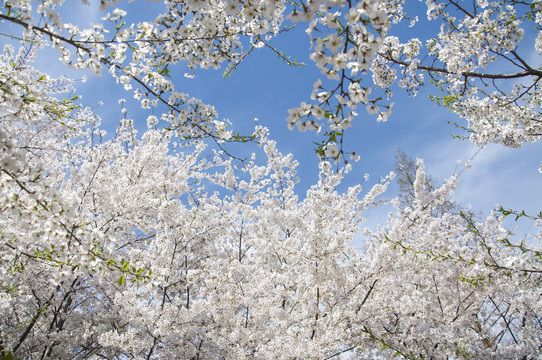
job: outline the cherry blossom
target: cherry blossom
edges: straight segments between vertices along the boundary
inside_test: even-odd
[[[113,0],[88,5],[104,10],[102,22],[83,29],[64,20],[61,0],[4,0],[0,6],[0,20],[11,25],[9,37],[18,47],[6,45],[0,58],[0,349],[3,358],[112,359],[171,359],[382,358],[537,358],[542,354],[541,233],[516,241],[502,223],[507,216],[529,219],[540,225],[542,216],[501,208],[493,211],[483,220],[462,211],[444,211],[460,181],[457,173],[438,187],[428,188],[424,162],[418,159],[408,203],[395,196],[386,202],[393,207],[388,222],[373,230],[363,226],[367,212],[380,204],[395,174],[391,173],[375,185],[340,186],[352,165],[338,163],[347,158],[340,139],[360,116],[375,116],[377,121],[391,121],[393,91],[403,88],[412,95],[429,80],[442,92],[433,99],[462,117],[471,140],[480,146],[492,142],[515,148],[540,138],[540,65],[527,63],[526,49],[541,55],[542,2],[504,1],[426,1],[426,19],[441,24],[439,32],[427,40],[400,37],[393,29],[405,24],[415,29],[423,19],[407,16],[404,1],[276,1],[168,0],[161,16],[130,23],[129,13]],[[247,134],[240,134],[225,120],[220,119],[214,107],[176,88],[171,73],[182,63],[190,77],[195,69],[227,67],[230,72],[257,48],[271,47],[270,40],[284,32],[287,21],[305,23],[311,46],[311,57],[324,76],[316,81],[306,101],[288,111],[288,127],[315,131],[324,137],[316,150],[321,159],[317,181],[303,195],[296,189],[298,161],[280,151],[267,128],[257,125]],[[66,77],[55,78],[34,68],[32,64],[46,46],[54,47],[65,66],[112,77],[141,105],[137,112],[127,110],[128,102],[121,98],[118,127],[107,133],[99,116],[74,96],[76,82]],[[229,142],[245,142],[252,153],[243,162],[227,152]],[[523,44],[527,31],[538,31],[533,44]],[[493,72],[493,65],[507,63],[511,72]],[[274,54],[293,66],[297,64],[274,48]],[[362,250],[352,247],[354,239],[363,243]]]

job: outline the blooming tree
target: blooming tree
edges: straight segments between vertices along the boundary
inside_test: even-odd
[[[445,94],[434,99],[469,121],[465,127],[477,144],[496,142],[515,147],[540,138],[540,68],[528,63],[520,43],[527,27],[540,31],[542,3],[517,1],[487,2],[426,1],[428,19],[441,22],[440,33],[426,42],[390,36],[395,26],[419,21],[406,15],[402,1],[320,2],[238,1],[165,1],[166,12],[154,20],[128,23],[126,10],[111,8],[111,1],[102,0],[103,22],[82,30],[61,20],[62,1],[5,0],[0,7],[0,19],[23,30],[9,35],[21,47],[6,46],[0,58],[0,350],[4,358],[116,359],[213,358],[420,358],[539,358],[542,339],[540,283],[542,271],[540,235],[515,243],[502,224],[504,216],[529,217],[538,222],[542,217],[502,209],[481,222],[462,212],[445,210],[459,180],[454,175],[441,186],[428,188],[423,161],[418,160],[408,204],[394,198],[389,223],[376,230],[362,229],[364,212],[379,201],[393,173],[364,193],[360,185],[336,190],[351,164],[334,172],[329,161],[321,161],[319,179],[302,198],[295,190],[297,161],[277,149],[266,128],[257,126],[251,134],[239,134],[218,117],[214,108],[177,90],[169,74],[180,61],[192,68],[217,68],[226,62],[232,71],[253,49],[270,45],[268,40],[284,31],[285,21],[306,21],[314,51],[310,56],[327,77],[315,83],[311,101],[291,110],[288,122],[293,127],[324,129],[325,138],[319,145],[318,154],[331,160],[345,155],[340,139],[361,106],[386,121],[392,106],[377,93],[390,94],[395,82],[414,94],[427,76]],[[106,134],[97,115],[69,95],[74,81],[63,77],[54,78],[31,65],[45,46],[54,46],[67,66],[111,75],[138,99],[143,109],[153,108],[142,131],[126,114],[113,134]],[[227,142],[249,140],[261,147],[244,163],[227,154]],[[492,72],[491,62],[507,61],[514,72]],[[356,252],[349,243],[363,235],[364,249]],[[534,52],[542,54],[541,35],[536,36]],[[285,55],[275,50],[282,59],[296,65]]]

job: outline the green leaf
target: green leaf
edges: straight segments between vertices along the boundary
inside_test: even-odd
[[[123,275],[121,276],[120,276],[118,280],[117,279],[117,283],[120,285],[118,286],[122,286],[124,285],[126,280],[124,275]]]
[[[0,360],[18,360],[11,351],[4,351]]]

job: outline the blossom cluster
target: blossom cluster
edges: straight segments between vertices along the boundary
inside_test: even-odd
[[[321,161],[318,180],[301,196],[296,189],[298,161],[280,152],[266,128],[258,126],[246,137],[235,135],[217,115],[214,107],[177,90],[170,75],[177,63],[186,63],[190,69],[237,65],[254,49],[280,33],[285,20],[308,22],[313,60],[326,76],[314,84],[311,99],[289,111],[289,126],[322,132],[327,136],[318,149],[320,156],[334,161],[345,155],[339,139],[356,118],[359,105],[385,122],[393,106],[383,98],[395,83],[414,93],[428,76],[446,95],[435,99],[466,119],[476,144],[495,142],[514,147],[540,137],[540,69],[529,65],[519,53],[525,23],[533,23],[540,31],[542,2],[476,0],[469,9],[454,1],[426,0],[427,19],[442,21],[439,35],[425,43],[416,38],[403,41],[391,34],[394,26],[408,21],[402,0],[368,1],[176,0],[165,1],[166,12],[155,20],[127,23],[127,11],[113,7],[118,1],[102,0],[100,8],[108,12],[100,23],[83,30],[61,19],[62,0],[5,0],[0,6],[0,19],[22,27],[21,48],[6,47],[0,61],[0,351],[21,358],[92,359],[104,358],[165,359],[171,358],[218,359],[334,358],[343,355],[361,358],[536,358],[542,356],[541,233],[515,243],[503,223],[505,214],[529,217],[540,224],[541,217],[494,211],[483,221],[461,211],[443,211],[459,182],[455,174],[437,189],[428,189],[424,163],[419,159],[412,181],[412,198],[406,205],[394,198],[388,223],[375,230],[363,228],[364,218],[387,189],[393,174],[367,190],[360,184],[339,190],[350,163],[334,172],[331,161]],[[97,114],[69,95],[75,82],[64,77],[54,78],[31,67],[41,47],[49,44],[58,50],[62,61],[73,68],[110,73],[143,107],[136,115],[148,122],[143,132],[125,113],[114,133],[108,137]],[[254,139],[261,148],[245,162],[236,161],[221,148],[224,141]],[[507,74],[481,73],[498,60],[509,61],[519,72]],[[509,79],[524,79],[509,89],[499,82]],[[351,245],[355,239],[364,245],[360,252]],[[540,54],[540,35],[534,49]],[[215,139],[215,148],[204,140]]]
[[[126,10],[111,7],[116,1],[102,1],[101,9],[110,11],[102,18],[103,22],[84,29],[70,23],[64,23],[59,13],[63,1],[43,1],[33,10],[30,0],[5,1],[4,18],[26,27],[24,34],[30,40],[48,39],[60,53],[60,58],[70,66],[99,73],[106,70],[141,102],[142,108],[161,109],[159,119],[173,128],[186,139],[212,137],[219,142],[240,140],[227,127],[227,122],[219,120],[214,108],[176,90],[170,74],[175,64],[183,63],[189,67],[188,77],[195,68],[218,68],[226,62],[232,70],[253,50],[263,46],[271,47],[268,41],[283,32],[285,21],[306,22],[312,50],[310,58],[326,77],[314,83],[311,101],[289,110],[288,125],[302,130],[315,130],[324,137],[319,146],[319,155],[336,159],[345,155],[340,138],[360,115],[357,109],[360,105],[380,121],[387,121],[394,105],[387,100],[396,84],[414,96],[429,78],[444,95],[434,99],[469,121],[466,125],[475,143],[498,142],[515,146],[539,139],[540,86],[541,69],[528,61],[531,48],[523,39],[526,31],[537,32],[533,50],[540,54],[541,1],[534,1],[530,4],[514,1],[476,1],[468,6],[447,0],[426,1],[426,17],[429,22],[439,21],[442,25],[439,33],[422,42],[418,37],[402,39],[394,30],[407,23],[414,29],[422,23],[419,18],[408,16],[402,0],[348,2],[343,0],[300,1],[287,2],[266,0],[242,1],[207,0],[195,1],[165,1],[165,13],[152,20],[128,23]],[[511,69],[509,73],[493,72],[492,63]],[[339,153],[325,151],[329,143],[338,143]],[[524,79],[512,89],[507,84],[512,79]],[[504,129],[505,138],[486,134]],[[43,26],[35,21],[39,18],[47,19]]]

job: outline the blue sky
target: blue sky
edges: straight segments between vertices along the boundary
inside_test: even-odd
[[[451,134],[459,131],[447,124],[446,120],[461,121],[451,113],[431,102],[427,97],[434,88],[421,90],[417,97],[410,98],[400,90],[395,91],[393,114],[387,122],[377,123],[375,118],[359,108],[360,115],[345,135],[346,150],[357,152],[361,157],[345,180],[343,187],[361,182],[366,172],[372,177],[364,190],[394,168],[395,147],[400,148],[410,156],[424,158],[428,173],[439,180],[450,177],[458,168],[457,160],[467,161],[476,154],[472,162],[473,168],[462,173],[456,199],[463,204],[470,203],[475,210],[486,213],[498,203],[505,207],[537,213],[542,209],[542,175],[538,173],[542,151],[541,144],[528,144],[520,149],[509,149],[495,145],[481,151],[468,142],[451,139]],[[322,75],[308,58],[310,52],[308,37],[304,32],[306,24],[300,23],[297,28],[272,41],[273,45],[286,54],[308,65],[297,69],[284,65],[269,49],[264,48],[252,53],[227,80],[223,78],[223,70],[197,71],[195,79],[187,79],[183,75],[186,70],[179,66],[173,74],[177,89],[216,107],[221,118],[228,118],[239,132],[249,133],[254,126],[254,118],[259,118],[259,124],[270,128],[272,138],[277,141],[279,150],[284,153],[292,153],[300,163],[298,171],[301,182],[298,187],[300,195],[317,180],[318,160],[314,152],[313,141],[319,140],[314,132],[301,133],[287,130],[287,110],[309,100],[313,83]],[[89,82],[76,84],[84,105],[94,107],[107,127],[114,128],[122,117],[117,100],[122,97],[131,98],[131,94],[125,91],[105,73],[100,78],[87,74]],[[97,1],[91,1],[91,8],[70,0],[65,15],[83,29],[89,22],[97,22],[104,13],[97,9]],[[38,67],[55,75],[65,74],[77,79],[84,74],[67,71],[65,66],[54,61],[58,56],[54,51],[46,50],[38,61]],[[129,16],[140,17],[144,14],[146,20],[152,20],[162,5],[155,3],[140,2],[128,7]],[[131,103],[128,116],[140,122],[143,130],[148,113],[139,109],[136,103]],[[385,222],[388,208],[367,214],[369,226]],[[407,34],[413,29],[401,28],[402,35],[427,37],[435,24],[418,28],[418,34]],[[534,63],[542,61],[532,49],[531,54]],[[425,10],[419,16],[424,19]],[[522,227],[519,231],[529,231]],[[530,33],[527,38],[536,36]]]

